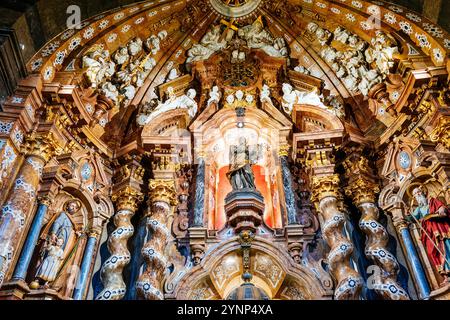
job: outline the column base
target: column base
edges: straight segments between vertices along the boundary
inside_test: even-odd
[[[429,300],[450,300],[450,283],[445,286],[435,290],[430,293]]]

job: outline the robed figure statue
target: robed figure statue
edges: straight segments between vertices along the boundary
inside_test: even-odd
[[[411,222],[415,220],[420,224],[421,234],[421,240],[428,254],[430,261],[444,279],[443,285],[448,283],[450,272],[450,211],[445,204],[438,199],[427,196],[427,189],[423,186],[419,186],[413,190],[413,195],[417,202],[418,206],[407,219]]]
[[[252,169],[252,165],[257,162],[259,158],[261,147],[260,145],[254,146],[249,146],[245,137],[239,137],[239,145],[230,146],[230,164],[227,176],[232,186],[233,191],[245,189],[256,190],[255,179]]]

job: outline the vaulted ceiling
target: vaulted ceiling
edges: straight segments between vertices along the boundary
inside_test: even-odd
[[[81,19],[83,20],[111,9],[139,2],[134,0],[2,0],[0,3],[0,27],[13,27],[17,32],[19,41],[22,45],[23,58],[27,61],[32,57],[35,52],[51,39],[66,28],[66,22],[68,15],[66,12],[69,6],[75,4],[79,6],[81,10]],[[450,1],[446,0],[392,0],[392,2],[418,12],[422,14],[448,31],[450,31]]]

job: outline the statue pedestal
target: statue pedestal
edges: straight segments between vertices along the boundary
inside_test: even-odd
[[[188,229],[189,231],[189,235],[191,252],[194,264],[194,265],[198,265],[201,261],[203,258],[205,251],[206,247],[207,229],[203,227],[192,227]]]
[[[227,217],[228,224],[234,228],[236,234],[238,234],[244,230],[249,230],[253,232],[262,224],[264,209],[264,198],[257,190],[249,189],[243,189],[230,192],[225,199],[225,210]]]
[[[0,300],[23,300],[25,295],[29,293],[30,291],[29,287],[28,286],[25,281],[21,280],[13,280],[9,282],[5,282],[2,287],[0,293]]]

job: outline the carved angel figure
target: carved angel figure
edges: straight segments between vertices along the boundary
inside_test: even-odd
[[[141,39],[139,38],[135,38],[128,43],[128,51],[131,56],[136,56],[142,51],[143,47],[143,43]]]
[[[118,65],[122,65],[128,62],[129,58],[128,49],[127,47],[120,47],[113,55],[113,59],[116,64]]]
[[[221,95],[221,93],[218,86],[213,86],[209,94],[209,99],[207,103],[208,107],[211,103],[215,102],[218,103],[220,99]]]
[[[376,37],[371,40],[371,45],[365,52],[365,56],[368,63],[374,63],[382,75],[387,75],[394,64],[394,55],[398,53],[398,48],[395,39],[385,33],[381,31],[377,31]]]
[[[280,38],[274,39],[270,33],[265,29],[261,19],[258,19],[252,24],[239,29],[238,34],[242,39],[246,40],[247,44],[249,48],[261,49],[269,55],[275,57],[283,57],[287,56],[287,50],[284,39]]]
[[[90,82],[92,87],[95,88],[99,86],[104,80],[112,77],[115,71],[115,62],[111,61],[109,55],[109,51],[98,48],[98,49],[91,52],[87,55],[83,57],[82,62],[83,68],[87,68],[85,73]]]
[[[285,83],[282,85],[283,97],[282,102],[282,106],[285,112],[289,114],[292,114],[294,104],[306,104],[318,106],[324,108],[326,108],[321,100],[321,98],[318,94],[316,88],[309,92],[304,92],[294,89],[289,83]]]
[[[144,126],[154,119],[158,116],[162,114],[171,110],[182,108],[188,109],[189,116],[192,118],[196,116],[198,106],[195,100],[196,93],[195,89],[189,89],[185,95],[177,97],[173,94],[173,88],[169,87],[169,99],[163,103],[159,103],[153,110],[147,107],[141,111],[137,118],[137,124],[140,126]]]
[[[119,96],[119,92],[116,86],[114,85],[110,82],[107,82],[103,84],[100,90],[100,91],[104,96],[112,101],[117,104],[118,102]]]
[[[216,25],[211,28],[200,41],[200,44],[195,44],[188,52],[188,57],[186,61],[188,63],[204,60],[208,59],[212,54],[226,47],[227,43],[225,39],[220,40],[220,26]]]
[[[265,83],[262,87],[260,95],[260,101],[263,102],[267,102],[271,104],[273,104],[271,99],[270,96],[271,95],[270,91],[270,87],[266,84]]]

